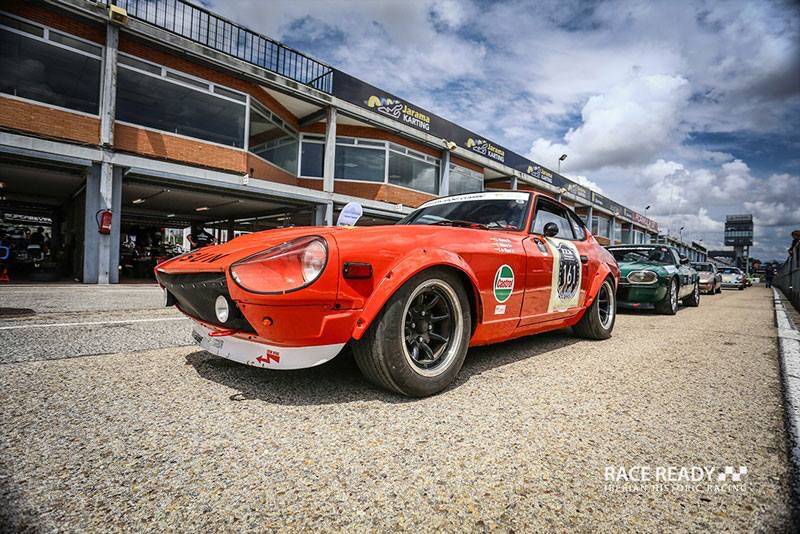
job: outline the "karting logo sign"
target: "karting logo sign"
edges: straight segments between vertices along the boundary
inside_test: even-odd
[[[515,278],[514,273],[510,266],[503,264],[497,271],[494,280],[494,295],[498,303],[506,302],[510,297],[513,291]]]

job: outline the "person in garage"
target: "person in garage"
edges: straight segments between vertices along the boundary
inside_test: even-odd
[[[200,224],[192,228],[192,232],[187,236],[191,246],[191,250],[195,250],[207,246],[214,244],[216,241],[214,237],[204,229]]]

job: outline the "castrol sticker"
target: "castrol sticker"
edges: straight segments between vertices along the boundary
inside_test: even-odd
[[[506,302],[510,297],[513,291],[515,278],[514,273],[510,266],[504,264],[499,267],[494,278],[494,295],[497,302],[502,303]]]

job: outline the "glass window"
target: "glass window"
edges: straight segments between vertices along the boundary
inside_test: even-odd
[[[252,101],[250,111],[249,136],[249,150],[255,154],[293,174],[297,175],[298,141],[294,132],[284,127],[281,120],[280,126],[275,120],[275,115],[270,112],[256,101]]]
[[[118,70],[117,93],[117,120],[240,148],[244,147],[245,106],[222,98],[159,78],[134,71],[123,67]]]
[[[0,92],[82,112],[93,114],[99,114],[101,64],[100,58],[73,51],[9,31],[0,29],[0,73]]]
[[[457,194],[481,191],[483,190],[483,175],[479,173],[466,168],[451,164],[449,175],[449,194]]]
[[[574,235],[576,240],[582,240],[586,239],[586,234],[584,228],[583,221],[575,213],[568,211],[569,218],[571,223]]]
[[[596,216],[592,216],[592,233],[597,236],[600,236],[608,238],[610,237],[610,221],[611,220]]]
[[[471,195],[447,197],[430,201],[396,224],[435,225],[446,225],[483,228],[497,230],[521,230],[526,221],[530,197],[529,193],[483,193]]]
[[[0,14],[0,24],[26,32],[40,37],[44,37],[44,31],[41,27],[31,24],[29,24],[20,20]]]
[[[375,182],[384,182],[385,176],[385,150],[361,147],[353,145],[340,145],[337,140],[334,175],[335,179],[342,179]]]
[[[301,152],[301,169],[300,176],[315,177],[321,178],[323,174],[324,144],[315,142],[310,142],[304,138],[302,143]]]
[[[155,74],[160,76],[162,72],[162,67],[143,61],[137,59],[132,57],[120,54],[118,57],[118,63],[124,65],[130,66],[150,73]]]
[[[558,226],[558,232],[556,236],[565,239],[574,239],[574,235],[572,230],[572,226],[564,209],[541,199],[537,203],[537,207],[533,227],[531,231],[533,233],[543,235],[545,225],[552,222]]]
[[[388,183],[398,185],[433,194],[438,194],[439,165],[393,151],[389,151],[389,166]]]
[[[618,242],[622,242],[622,224],[618,222],[614,222],[614,237],[613,239]]]

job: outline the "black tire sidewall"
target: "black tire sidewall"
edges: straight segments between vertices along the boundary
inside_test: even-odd
[[[466,292],[459,277],[448,270],[440,269],[432,269],[418,274],[406,282],[389,300],[376,325],[376,347],[387,368],[393,382],[399,391],[409,396],[422,397],[432,395],[441,391],[451,384],[463,365],[472,331],[471,324],[470,307]],[[464,328],[460,339],[458,352],[445,371],[433,377],[423,376],[416,372],[406,358],[403,349],[404,340],[399,325],[403,324],[405,319],[403,315],[406,302],[415,289],[421,284],[432,279],[438,279],[449,285],[453,290],[459,301]]]

